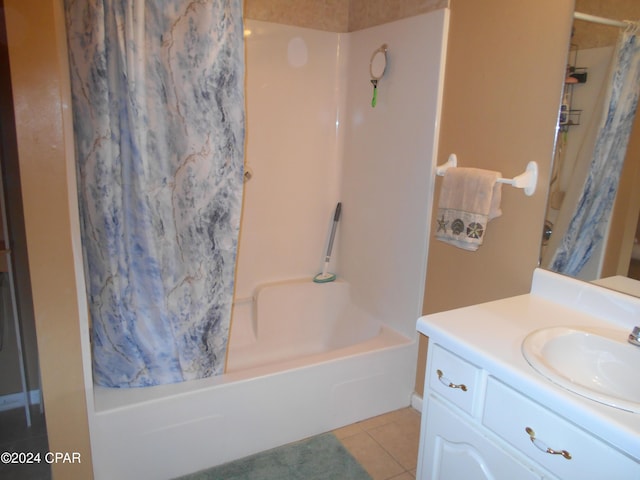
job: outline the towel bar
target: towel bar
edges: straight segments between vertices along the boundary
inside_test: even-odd
[[[527,196],[530,196],[534,194],[536,189],[538,174],[538,167],[536,161],[530,161],[527,165],[525,172],[511,179],[505,178],[499,178],[496,182],[510,185],[516,188],[522,188]],[[443,176],[448,168],[457,167],[457,158],[456,154],[451,154],[445,164],[436,167],[436,175]]]

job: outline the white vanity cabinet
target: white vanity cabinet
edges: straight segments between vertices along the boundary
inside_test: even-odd
[[[428,367],[425,382],[418,476],[420,480],[479,479],[584,479],[640,480],[640,464],[587,431],[551,411],[533,399],[509,387],[485,368],[474,364],[439,344],[430,341]]]
[[[496,443],[486,437],[482,429],[460,415],[437,395],[428,397],[428,407],[423,424],[427,426],[422,435],[418,479],[497,479],[502,478],[524,480],[544,478],[505,453]]]
[[[533,400],[524,396],[493,378],[489,377],[481,422],[509,444],[538,464],[543,466],[561,479],[640,479],[640,465],[627,456],[609,446],[583,429],[548,410]]]
[[[425,392],[421,430],[420,453],[418,465],[418,478],[422,480],[434,479],[540,479],[546,477],[506,452],[495,437],[482,424],[480,415],[486,390],[486,371],[436,344],[429,346],[429,366],[425,380]]]

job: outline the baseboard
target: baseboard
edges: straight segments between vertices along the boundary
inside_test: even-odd
[[[19,392],[11,394],[0,395],[0,412],[18,408],[24,407],[24,397],[23,393]],[[41,400],[40,390],[32,390],[28,392],[29,396],[29,404],[34,405],[40,404]]]
[[[416,393],[415,392],[412,394],[411,401],[411,406],[415,409],[420,412],[422,412],[422,410],[423,398]]]

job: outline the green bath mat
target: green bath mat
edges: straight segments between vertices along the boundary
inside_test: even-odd
[[[182,477],[178,480],[347,480],[372,480],[364,469],[349,453],[338,439],[331,433],[327,433],[260,453],[238,460]]]

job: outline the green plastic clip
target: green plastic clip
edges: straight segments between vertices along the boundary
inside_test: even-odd
[[[377,80],[373,80],[372,78],[371,82],[373,85],[373,95],[372,99],[371,104],[372,107],[376,107],[377,101]]]

